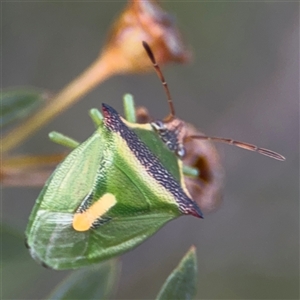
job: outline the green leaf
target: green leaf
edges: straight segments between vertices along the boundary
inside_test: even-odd
[[[20,120],[28,116],[33,112],[40,106],[41,106],[48,97],[48,93],[42,90],[34,88],[28,87],[22,88],[14,88],[3,90],[0,96],[1,109],[0,124],[1,128],[2,128],[13,122]]]
[[[193,299],[196,293],[197,279],[197,267],[196,250],[193,245],[181,261],[177,267],[169,276],[165,282],[157,297],[157,300],[164,300],[177,299],[184,300]]]
[[[48,298],[49,299],[61,300],[62,299],[83,299],[87,300],[91,299],[107,299],[113,292],[119,277],[120,265],[117,259],[113,259],[100,264],[96,265],[76,271],[66,278],[63,282],[59,284]]]

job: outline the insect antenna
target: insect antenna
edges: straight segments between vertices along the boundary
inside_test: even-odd
[[[170,112],[169,116],[164,120],[167,122],[168,122],[174,119],[175,115],[175,110],[170,92],[168,86],[168,85],[158,64],[150,47],[148,43],[144,41],[142,41],[143,46],[147,53],[147,54],[150,59],[157,74],[164,88],[167,97],[168,105],[169,103]]]
[[[231,139],[216,137],[212,137],[201,135],[193,135],[185,137],[184,141],[189,141],[193,139],[211,140],[212,141],[220,142],[236,146],[243,149],[259,153],[261,154],[277,160],[284,161],[285,157],[271,150],[263,148],[260,148],[255,145],[235,140]]]

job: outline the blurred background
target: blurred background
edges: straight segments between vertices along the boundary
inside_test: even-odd
[[[209,135],[228,137],[256,144],[279,152],[288,158],[284,163],[260,155],[224,145],[216,145],[220,152],[226,174],[222,205],[217,211],[208,215],[202,220],[191,217],[183,217],[171,222],[140,246],[121,257],[123,267],[116,299],[150,299],[155,297],[166,278],[192,244],[197,247],[199,276],[198,299],[299,299],[299,3],[270,2],[258,3],[205,3],[200,2],[162,2],[163,8],[174,14],[181,29],[194,54],[192,62],[186,65],[167,65],[163,70],[171,91],[178,116],[194,125]],[[57,92],[94,61],[105,42],[106,34],[115,16],[122,10],[126,3],[121,1],[76,3],[64,2],[2,2],[2,87],[17,86],[33,86]],[[63,148],[48,141],[48,132],[56,130],[83,142],[95,130],[87,111],[106,102],[122,113],[122,97],[124,93],[132,93],[137,104],[148,107],[153,116],[163,118],[168,112],[163,89],[154,72],[144,75],[127,75],[114,77],[105,82],[19,147],[15,153],[34,154],[59,152]],[[16,239],[7,240],[4,234],[1,242],[7,258],[15,258],[1,263],[5,271],[2,279],[3,299],[40,299],[46,296],[61,279],[69,273],[46,270],[31,259],[23,243]],[[23,233],[32,208],[39,193],[40,188],[4,188],[2,192],[2,222]]]

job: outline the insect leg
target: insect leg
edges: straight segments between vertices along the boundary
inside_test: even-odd
[[[95,108],[94,108],[89,111],[89,114],[96,128],[97,129],[101,124],[102,126],[103,120],[103,116],[99,110]]]
[[[52,142],[59,144],[68,148],[74,149],[81,144],[77,141],[67,136],[55,131],[53,131],[49,133],[49,137]]]
[[[133,96],[130,94],[125,94],[123,98],[123,102],[124,108],[125,118],[128,122],[135,123],[136,123],[136,115],[134,101]]]
[[[183,174],[190,177],[198,177],[199,175],[199,170],[197,168],[193,168],[193,167],[187,165],[183,165]]]

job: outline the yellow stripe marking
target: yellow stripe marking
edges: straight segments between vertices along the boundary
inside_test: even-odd
[[[140,124],[142,123],[133,123],[129,122],[125,119],[121,117],[120,117],[122,121],[125,125],[131,129],[142,129],[146,130],[153,131],[152,126],[151,127],[150,123]]]
[[[90,206],[87,210],[83,212],[75,213],[73,220],[73,228],[77,231],[85,231],[89,230],[94,222],[100,217],[110,210],[110,208],[114,206],[117,202],[115,197],[112,193],[107,193],[104,195],[98,200]]]
[[[129,122],[125,119],[121,117],[122,122],[123,122],[131,129],[135,129],[137,128],[146,130],[154,132],[153,131],[153,129],[150,123],[143,124],[137,123],[131,123]],[[188,197],[192,199],[192,198],[186,186],[183,171],[183,164],[181,160],[177,158],[178,165],[179,169],[180,179],[180,184],[182,188]]]

